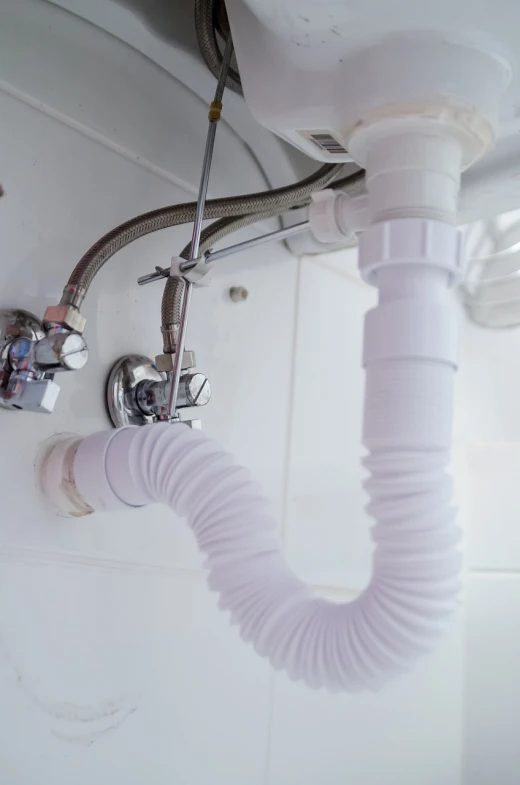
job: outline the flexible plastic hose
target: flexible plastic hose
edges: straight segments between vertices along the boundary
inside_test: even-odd
[[[371,499],[369,511],[378,522],[372,533],[377,546],[373,561],[374,576],[369,587],[351,604],[334,604],[315,596],[287,567],[278,542],[275,523],[257,485],[251,479],[248,471],[234,463],[231,457],[203,433],[180,425],[160,424],[118,432],[109,445],[105,459],[106,477],[121,506],[161,502],[187,520],[206,559],[209,586],[220,594],[220,607],[231,612],[232,622],[239,625],[242,636],[277,669],[284,668],[293,679],[303,679],[311,688],[326,687],[331,690],[379,689],[388,678],[407,669],[415,657],[431,649],[443,627],[444,619],[453,609],[460,561],[455,545],[458,537],[449,503],[449,484],[444,473],[447,451],[400,450],[397,446],[373,454],[365,461],[373,476],[366,485]],[[93,502],[90,490],[83,491],[82,461],[91,461],[82,444],[76,457],[75,480],[86,501]]]
[[[371,536],[375,544],[372,581],[355,602],[336,605],[314,595],[286,564],[277,539],[276,526],[261,492],[248,473],[202,432],[177,425],[163,424],[98,433],[82,441],[75,454],[72,471],[58,471],[52,487],[62,488],[64,475],[80,496],[77,507],[104,510],[161,502],[187,519],[206,558],[210,587],[220,593],[220,607],[229,610],[243,637],[276,667],[314,687],[342,690],[378,689],[392,676],[406,670],[415,659],[432,648],[456,604],[461,557],[458,550],[459,532],[451,502],[451,484],[445,472],[449,459],[453,381],[456,365],[456,317],[453,307],[446,304],[446,294],[460,265],[461,240],[455,227],[437,222],[414,219],[374,224],[363,234],[359,261],[365,277],[379,287],[379,304],[366,315],[364,357],[366,380],[363,443],[368,452],[365,464],[371,475],[365,485],[370,499],[367,510],[375,521]]]
[[[70,464],[49,459],[46,486],[50,497],[73,501],[76,510],[107,510],[162,502],[188,521],[206,558],[210,587],[220,593],[220,606],[229,610],[243,637],[276,668],[285,668],[292,678],[304,680],[308,685],[336,690],[379,689],[390,677],[407,669],[414,659],[432,648],[456,604],[460,566],[459,535],[450,501],[452,488],[445,471],[449,458],[453,380],[456,364],[456,317],[445,296],[461,266],[461,235],[451,224],[413,219],[374,223],[364,233],[360,247],[360,267],[365,278],[379,288],[379,303],[366,317],[364,356],[366,383],[363,442],[369,453],[365,463],[371,475],[366,485],[370,501],[367,509],[376,522],[371,534],[375,544],[372,581],[356,601],[336,605],[314,595],[287,566],[277,540],[276,525],[261,494],[248,472],[201,432],[178,425],[162,424],[97,433],[75,445]]]
[[[61,303],[79,308],[95,276],[107,261],[118,251],[132,242],[150,233],[177,225],[193,222],[195,218],[196,202],[189,202],[157,209],[133,218],[113,229],[97,241],[84,255],[74,269],[64,289]],[[207,200],[203,218],[208,219],[240,216],[251,213],[261,213],[273,211],[283,212],[298,204],[305,202],[312,192],[325,188],[341,171],[342,165],[327,165],[323,166],[315,173],[295,184],[271,190],[238,196]]]
[[[216,27],[223,36],[227,37],[230,33],[223,3],[215,4],[214,0],[195,0],[194,10],[195,28],[200,51],[208,68],[215,77],[219,77],[222,58],[215,31]],[[240,75],[235,69],[230,68],[225,86],[238,94],[242,94]]]

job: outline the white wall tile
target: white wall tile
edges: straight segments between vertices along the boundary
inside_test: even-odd
[[[286,552],[293,567],[304,580],[314,584],[361,588],[369,578],[371,549],[369,534],[370,520],[363,510],[366,500],[362,485],[363,476],[361,436],[363,381],[361,362],[363,319],[365,311],[375,302],[374,290],[306,257],[302,260],[298,316],[298,328],[293,403],[286,531]]]
[[[320,782],[330,785],[427,785],[460,785],[463,683],[463,618],[461,613],[440,643],[436,652],[418,664],[413,672],[386,686],[377,694],[332,695],[291,682],[283,675],[276,676],[269,785],[315,785]]]
[[[468,620],[466,698],[466,760],[464,785],[515,785],[519,782],[520,762],[519,727],[520,683],[518,676],[520,657],[520,577],[492,576],[471,576],[468,591]]]
[[[0,722],[0,754],[3,782],[15,785],[52,781],[56,785],[122,782],[133,785],[149,782],[155,785],[225,783],[229,785],[264,785],[268,735],[270,676],[269,667],[239,637],[201,577],[176,574],[169,576],[54,567],[3,564],[0,581],[0,685],[3,695]]]
[[[520,379],[520,329],[496,330],[482,328],[465,319],[461,323],[460,360],[459,383],[461,390],[459,416],[463,419],[465,426],[465,434],[468,442],[485,442],[520,441],[520,410],[517,391]]]
[[[469,483],[470,506],[467,536],[468,542],[468,561],[470,569],[503,570],[520,570],[520,496],[519,492],[520,472],[520,443],[510,442],[506,443],[488,443],[476,444],[468,449]]]

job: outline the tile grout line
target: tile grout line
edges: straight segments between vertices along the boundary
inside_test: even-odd
[[[167,182],[174,185],[191,196],[198,196],[198,185],[191,184],[167,170],[127,149],[103,134],[92,129],[82,123],[44,103],[12,85],[0,79],[0,91],[12,98],[72,130],[139,167]],[[269,221],[264,220],[249,228],[259,234],[270,231]]]
[[[320,595],[328,595],[344,602],[350,603],[356,600],[362,593],[363,589],[355,589],[347,587],[322,584],[307,583],[308,588]]]
[[[271,769],[271,758],[273,734],[274,710],[275,679],[276,675],[269,662],[268,666],[270,669],[269,696],[269,702],[267,734],[264,780],[264,785],[269,785]]]
[[[487,576],[491,577],[502,576],[507,577],[520,578],[520,569],[488,568],[469,568],[467,571],[467,576],[471,576],[475,575],[480,576]]]
[[[9,543],[0,543],[0,563],[21,564],[30,566],[89,569],[102,570],[112,572],[130,572],[134,573],[162,575],[171,577],[179,575],[206,579],[206,571],[202,569],[157,563],[138,562],[122,558],[114,558],[104,554],[97,555],[91,554],[85,554],[78,551],[66,551],[58,549],[13,545]]]
[[[310,257],[309,261],[316,266],[333,274],[336,275],[354,285],[361,288],[367,288],[367,284],[361,279],[361,277],[351,273],[347,270],[342,270],[338,268],[332,263],[320,258],[314,258]],[[344,250],[350,250],[349,248]]]
[[[287,518],[289,506],[289,487],[294,421],[294,410],[296,379],[296,372],[300,315],[301,288],[302,274],[302,257],[296,257],[296,283],[294,301],[292,348],[289,371],[288,412],[286,431],[286,443],[283,476],[282,503],[282,518],[280,523],[279,532],[283,548],[285,549],[287,533]]]
[[[3,80],[0,80],[0,91],[18,101],[36,110],[106,148],[111,151],[130,161],[134,164],[175,185],[186,192],[193,195],[197,195],[197,187],[187,182],[145,158],[139,156],[103,134],[92,129],[82,123],[44,103]]]
[[[93,554],[36,546],[21,546],[14,544],[0,542],[0,563],[9,564],[18,564],[30,566],[51,566],[63,568],[94,569],[115,572],[131,572],[145,574],[161,574],[167,576],[181,575],[191,577],[206,579],[208,574],[204,568],[190,567],[165,563],[141,562],[123,558],[112,557],[105,554]],[[361,590],[340,586],[308,583],[308,588],[318,593],[335,595],[344,600],[356,599]]]
[[[468,728],[468,718],[469,692],[468,687],[469,681],[467,664],[468,660],[468,615],[466,611],[464,615],[463,630],[462,634],[463,638],[462,643],[463,648],[462,653],[462,663],[461,706],[462,723],[461,736],[461,752],[459,764],[459,777],[461,785],[466,785],[469,781],[469,762],[467,752]],[[467,599],[468,587],[466,583],[464,587],[463,605],[466,609],[468,605]],[[469,574],[468,570],[465,577]]]

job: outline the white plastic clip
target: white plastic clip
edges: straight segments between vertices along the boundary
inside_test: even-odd
[[[185,263],[186,259],[177,256],[173,256],[171,261],[170,274],[171,277],[182,277],[189,281],[196,287],[206,287],[211,284],[212,274],[212,266],[207,264],[204,256],[199,257],[194,267],[188,270],[183,271],[181,265]]]

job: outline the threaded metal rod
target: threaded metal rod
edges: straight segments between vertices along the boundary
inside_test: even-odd
[[[220,259],[263,244],[268,242],[285,239],[302,233],[310,229],[310,221],[305,221],[300,223],[278,230],[258,236],[242,242],[215,251],[211,251],[206,254],[205,259],[206,263],[212,263]],[[193,267],[193,262],[190,260],[180,264],[181,271],[187,271]]]
[[[285,239],[302,233],[310,229],[310,224],[308,220],[300,223],[278,230],[258,236],[242,242],[231,245],[215,251],[210,251],[205,254],[205,261],[209,264],[245,250],[267,243]],[[140,277],[137,281],[138,285],[144,285],[169,276],[170,268],[163,268],[157,267],[155,272]],[[193,268],[194,264],[193,260],[187,260],[180,264],[181,271],[185,272]]]
[[[221,103],[233,51],[233,44],[230,34],[227,39],[215,95],[209,111],[209,123],[197,202],[191,245],[190,262],[198,258],[204,212],[213,155],[217,124],[220,119]],[[192,291],[192,283],[185,280],[176,348],[170,382],[170,391],[167,414],[168,419],[174,417],[181,373],[183,355],[185,346]]]

